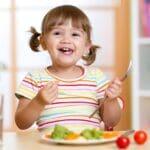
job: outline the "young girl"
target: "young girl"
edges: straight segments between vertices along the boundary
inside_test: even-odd
[[[22,81],[15,93],[19,101],[15,116],[16,125],[21,129],[26,129],[33,125],[35,121],[38,126],[38,129],[43,132],[52,132],[55,125],[58,124],[67,127],[67,128],[76,132],[80,132],[86,128],[100,128],[104,129],[104,125],[113,127],[119,122],[122,110],[122,101],[118,97],[121,92],[121,81],[117,78],[110,82],[99,68],[90,68],[77,65],[77,62],[82,58],[88,66],[94,62],[96,55],[96,51],[99,47],[92,44],[91,35],[91,26],[88,17],[81,10],[74,6],[68,5],[63,5],[50,10],[45,16],[42,23],[41,34],[39,33],[32,27],[31,30],[33,34],[30,40],[30,46],[33,51],[40,51],[39,47],[42,46],[43,49],[48,51],[52,62],[52,65],[40,70],[29,72]],[[97,107],[99,103],[106,95],[108,98],[102,105],[100,111],[101,117],[98,112],[91,118],[89,117]]]

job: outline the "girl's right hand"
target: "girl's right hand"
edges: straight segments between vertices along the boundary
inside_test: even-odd
[[[51,104],[57,97],[58,95],[58,87],[57,82],[49,82],[49,83],[39,90],[38,94],[36,95],[35,100],[36,98],[38,102],[43,105]]]

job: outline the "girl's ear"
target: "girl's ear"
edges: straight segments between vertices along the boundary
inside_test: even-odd
[[[90,49],[92,45],[92,41],[88,39],[87,40],[86,45],[88,48],[89,49]]]
[[[91,42],[87,42],[86,45],[86,49],[84,51],[83,57],[85,57],[89,56],[91,46],[92,46]]]
[[[43,49],[46,50],[47,50],[47,47],[43,36],[41,34],[40,39],[40,43]]]
[[[87,42],[86,45],[86,49],[85,53],[89,52],[89,48],[90,49],[92,45],[91,41],[89,42]]]

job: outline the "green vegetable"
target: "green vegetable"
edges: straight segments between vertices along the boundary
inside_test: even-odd
[[[99,139],[103,137],[103,131],[94,129],[92,130],[92,134],[94,138],[95,139]]]
[[[98,130],[94,128],[95,129],[86,129],[81,132],[81,136],[82,136],[87,139],[99,139],[103,137],[103,131],[99,130]]]
[[[63,139],[68,135],[71,133],[73,133],[65,127],[58,125],[56,125],[53,132],[52,131],[51,138],[54,139]]]
[[[91,132],[91,130],[90,129],[86,129],[82,131],[81,134],[81,135],[87,139],[92,139],[93,138]]]
[[[69,134],[73,133],[73,132],[69,130],[65,127],[60,125],[56,125],[54,128],[54,130],[51,135],[51,138],[54,139],[60,139],[58,140],[62,139],[65,139]],[[86,139],[99,139],[103,137],[103,133],[105,133],[101,130],[99,130],[94,128],[92,129],[87,129],[83,130],[80,134],[82,136]]]

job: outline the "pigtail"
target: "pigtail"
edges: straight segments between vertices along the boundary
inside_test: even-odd
[[[38,37],[42,34],[38,33],[34,27],[32,27],[31,26],[30,31],[32,34],[32,35],[29,41],[29,45],[32,50],[36,52],[41,51],[37,48],[40,46],[40,41]]]
[[[100,47],[96,45],[92,45],[90,49],[89,48],[89,53],[86,55],[82,56],[82,59],[87,63],[84,65],[90,65],[95,61],[96,57],[96,52],[99,47],[100,49]]]

